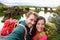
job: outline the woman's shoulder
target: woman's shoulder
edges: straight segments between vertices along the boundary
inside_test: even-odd
[[[43,34],[42,37],[47,37],[47,35],[45,34]]]
[[[38,39],[41,40],[47,40],[47,36],[48,35],[44,34]]]

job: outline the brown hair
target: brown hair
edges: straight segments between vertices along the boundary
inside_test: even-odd
[[[31,39],[32,39],[36,32],[36,25],[39,20],[44,20],[44,23],[46,23],[46,21],[44,17],[41,16],[38,17],[34,26],[33,29],[32,29],[31,34],[32,34]],[[44,29],[45,29],[45,28]],[[45,31],[45,30],[44,31]]]
[[[26,15],[26,17],[30,17],[28,16],[33,15],[37,17],[38,17],[38,16],[37,12],[28,12]]]

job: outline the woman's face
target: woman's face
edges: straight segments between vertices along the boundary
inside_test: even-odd
[[[39,31],[40,32],[44,30],[45,26],[44,20],[42,19],[43,20],[39,20],[36,25],[36,27],[37,31]]]

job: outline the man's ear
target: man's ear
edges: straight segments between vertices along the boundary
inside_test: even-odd
[[[26,19],[28,18],[27,16]]]
[[[26,21],[28,18],[29,17],[26,17]]]

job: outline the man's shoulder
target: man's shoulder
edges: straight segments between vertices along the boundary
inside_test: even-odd
[[[25,20],[21,20],[20,22],[19,20],[19,24],[21,24],[25,22]]]
[[[13,32],[24,32],[24,28],[21,26],[17,26],[14,30]]]
[[[24,39],[22,39],[24,35],[24,30],[22,26],[18,27],[16,27],[10,35],[3,39],[5,40],[9,40],[7,39],[12,40],[10,39],[14,40],[17,39],[22,40]]]

